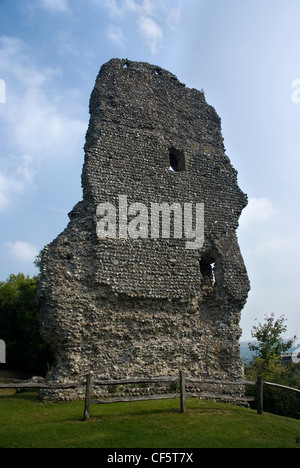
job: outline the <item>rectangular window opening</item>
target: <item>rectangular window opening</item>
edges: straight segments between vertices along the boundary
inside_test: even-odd
[[[186,160],[185,155],[183,151],[176,150],[175,148],[171,148],[169,151],[169,159],[170,165],[168,170],[178,172],[182,172],[186,171]]]

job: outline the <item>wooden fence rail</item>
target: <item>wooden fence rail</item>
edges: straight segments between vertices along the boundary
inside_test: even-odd
[[[263,393],[264,385],[268,386],[282,389],[294,392],[298,394],[300,394],[300,390],[282,385],[265,381],[261,378],[263,377],[258,377],[257,384],[257,410],[258,414],[262,415],[263,413]]]
[[[64,384],[60,383],[54,384],[56,383],[47,383],[35,382],[37,383],[31,382],[22,382],[18,383],[0,384],[0,389],[72,389],[77,388],[84,385],[84,383],[75,382],[71,383]]]
[[[264,382],[265,385],[279,388],[289,390],[293,392],[299,393],[300,395],[300,390],[298,389],[293,388],[278,384],[272,383],[265,381]]]

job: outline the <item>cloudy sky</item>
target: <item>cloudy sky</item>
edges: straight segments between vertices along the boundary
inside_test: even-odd
[[[84,155],[83,148],[88,122],[88,100],[101,65],[113,57],[150,62],[172,72],[189,87],[203,89],[208,103],[215,107],[222,120],[222,128],[227,154],[238,171],[239,185],[249,198],[249,204],[241,217],[238,237],[252,286],[247,304],[242,314],[243,339],[249,340],[255,319],[262,323],[265,315],[286,316],[289,335],[300,334],[299,311],[300,265],[299,174],[300,132],[300,0],[12,0],[0,0],[0,282],[11,274],[21,272],[32,275],[37,273],[33,261],[37,253],[66,227],[68,220],[67,214],[82,196],[80,179]]]

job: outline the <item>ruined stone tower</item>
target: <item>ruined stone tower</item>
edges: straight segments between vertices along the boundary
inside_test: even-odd
[[[90,99],[90,122],[86,137],[85,158],[82,175],[83,199],[71,210],[68,227],[44,250],[40,287],[41,333],[52,347],[57,361],[52,380],[77,380],[92,370],[98,378],[120,378],[132,376],[176,375],[179,369],[185,370],[189,376],[234,379],[241,377],[242,367],[238,340],[241,332],[239,325],[240,315],[249,291],[249,282],[236,237],[239,217],[248,200],[237,184],[237,174],[224,150],[220,119],[214,109],[207,104],[203,93],[186,87],[172,74],[158,67],[143,63],[114,59],[102,66]],[[119,212],[120,199],[128,207],[135,203],[145,206],[177,203],[178,206],[202,204],[204,208],[204,241],[199,248],[186,249],[186,239],[171,233],[169,237],[145,235],[129,236],[126,225],[133,219],[131,211]],[[116,207],[115,221],[124,234],[100,239],[97,230],[100,218],[98,206],[105,203]]]

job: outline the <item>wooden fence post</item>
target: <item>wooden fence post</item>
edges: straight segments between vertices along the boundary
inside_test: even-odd
[[[186,411],[186,397],[185,378],[185,373],[182,371],[180,371],[179,374],[180,396],[180,409],[181,413],[185,413]]]
[[[87,421],[89,420],[90,406],[91,395],[92,383],[92,375],[90,374],[89,373],[86,377],[86,388],[85,401],[85,405],[84,412],[83,421]]]
[[[263,386],[264,384],[263,379],[260,375],[257,380],[257,413],[261,415],[263,414]]]

